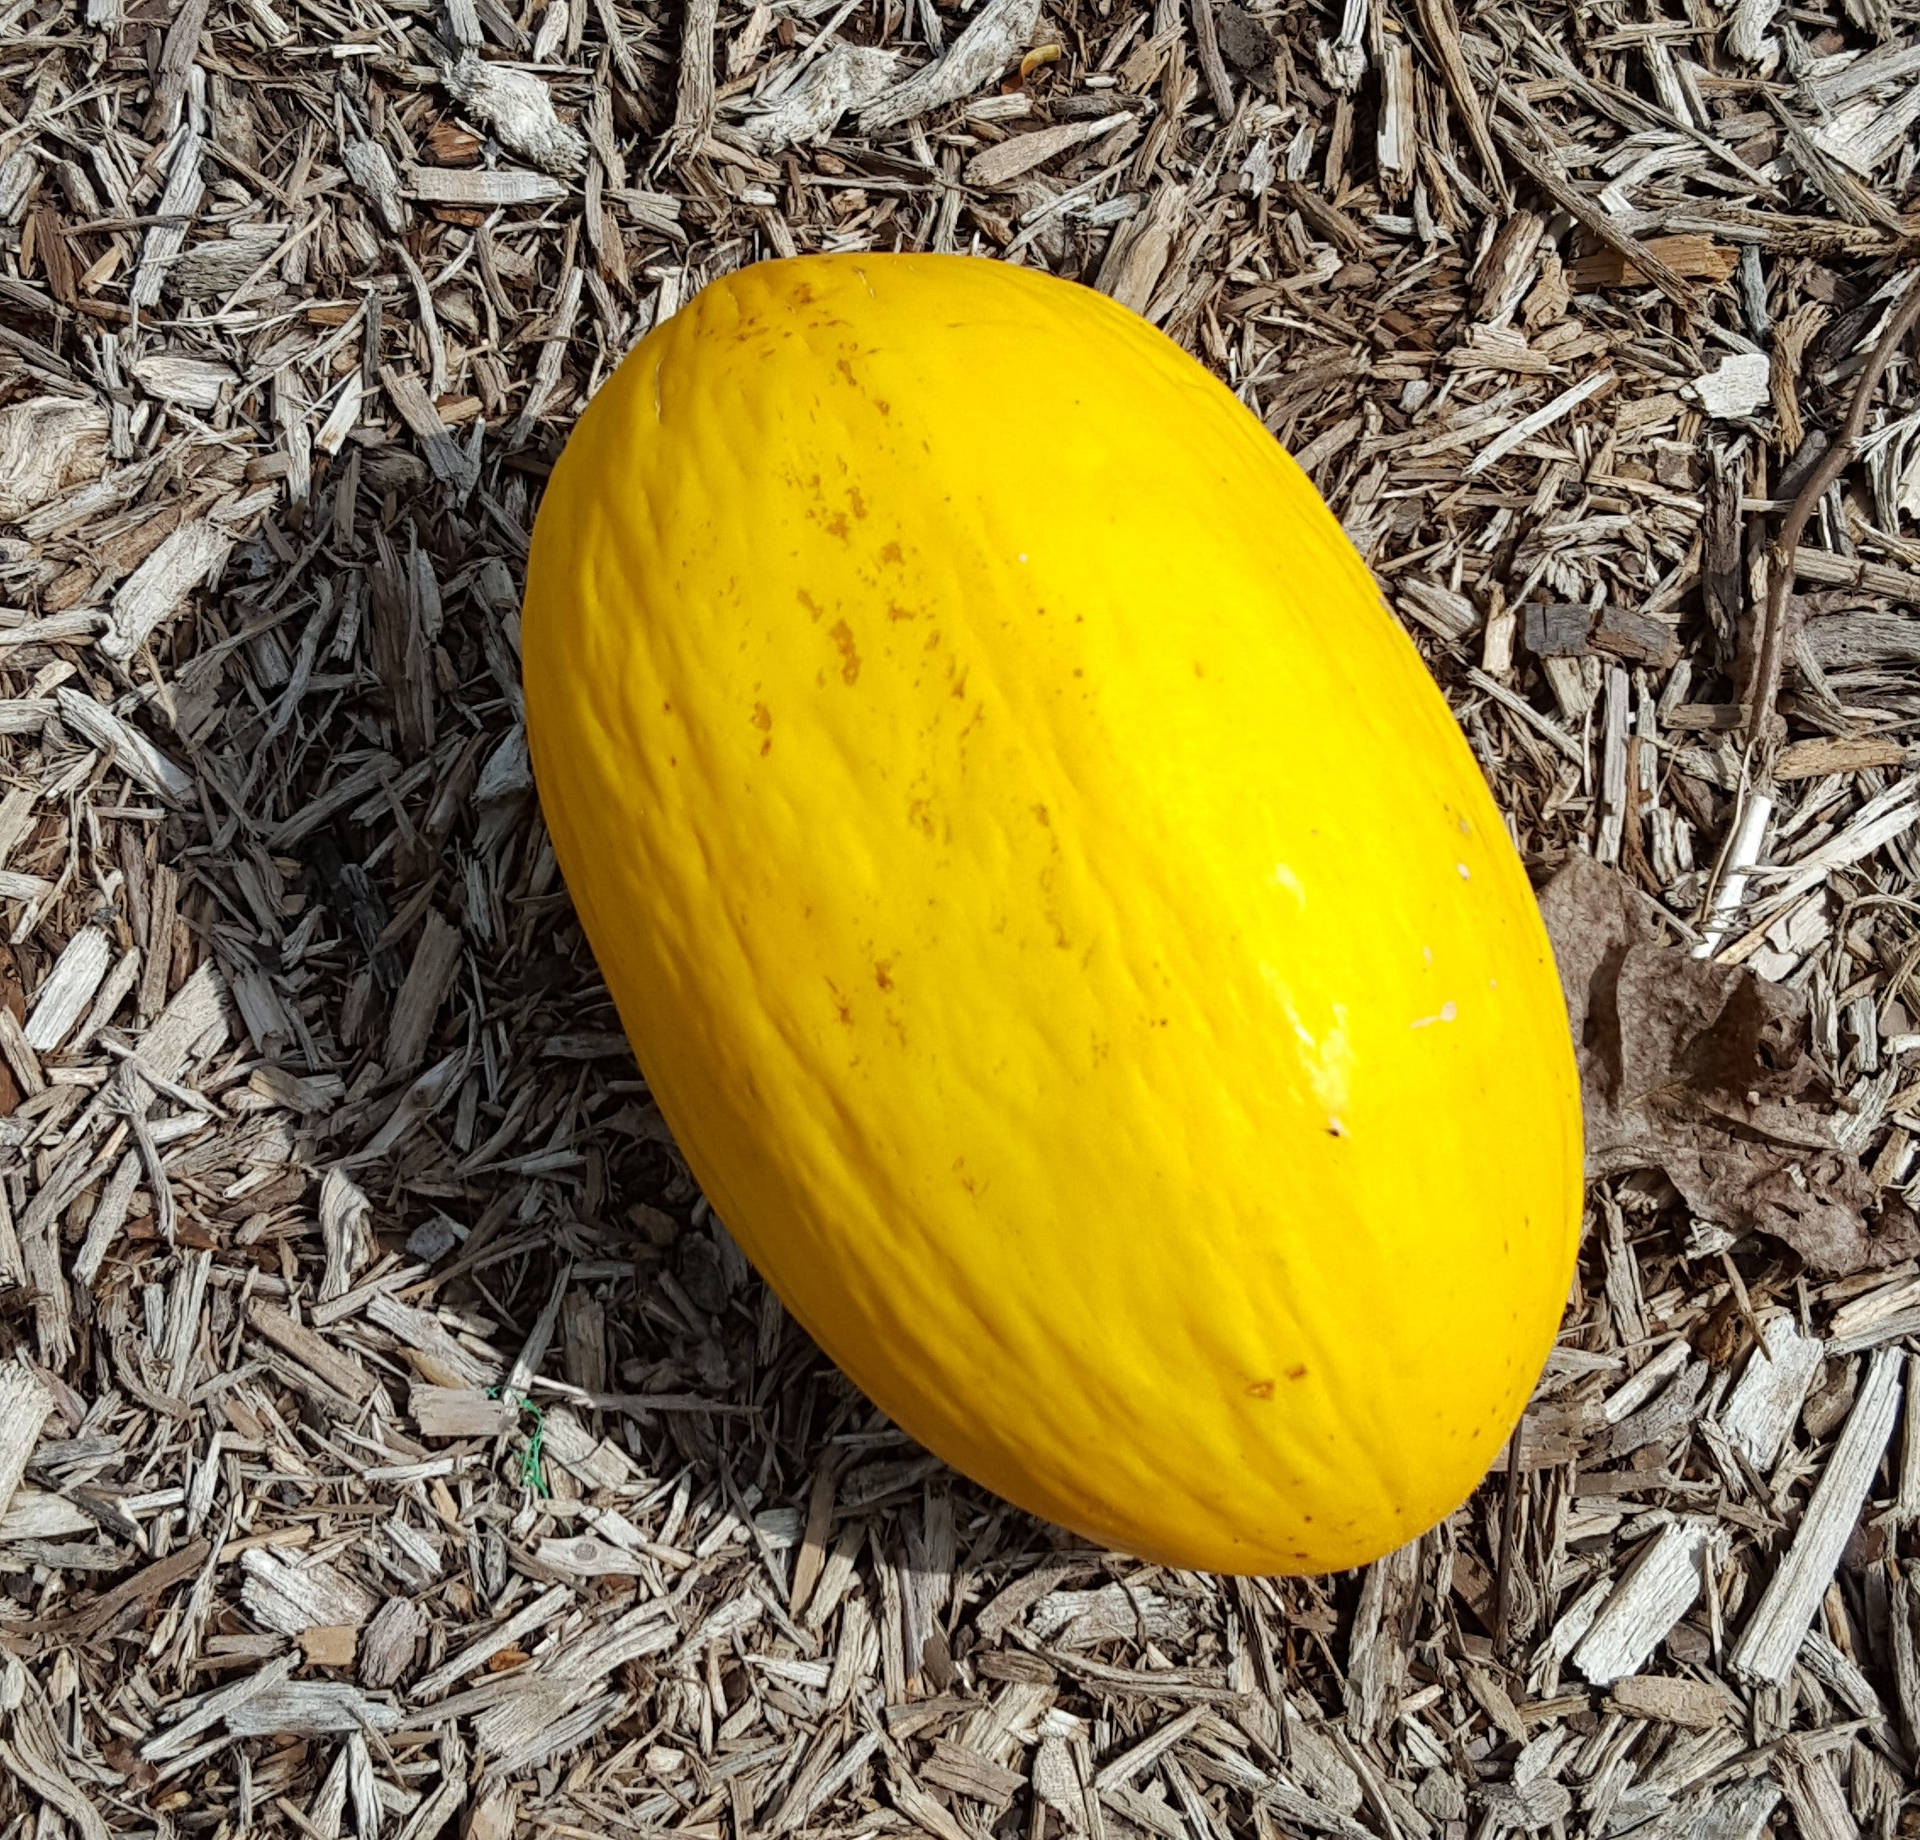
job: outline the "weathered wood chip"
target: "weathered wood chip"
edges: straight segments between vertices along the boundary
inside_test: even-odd
[[[1710,1523],[1690,1517],[1668,1524],[1650,1543],[1612,1591],[1572,1655],[1573,1664],[1595,1684],[1604,1685],[1638,1671],[1699,1596],[1703,1586],[1703,1564],[1712,1530]]]
[[[1749,1678],[1767,1682],[1785,1681],[1855,1523],[1891,1434],[1898,1409],[1903,1356],[1900,1350],[1882,1348],[1871,1355],[1851,1413],[1816,1486],[1790,1548],[1739,1637],[1731,1657],[1734,1668]]]
[[[1706,1681],[1647,1675],[1630,1675],[1614,1680],[1607,1700],[1610,1708],[1626,1717],[1661,1721],[1698,1731],[1709,1731],[1727,1722],[1735,1713],[1735,1703],[1724,1690]]]
[[[233,545],[233,536],[205,520],[195,519],[174,529],[120,587],[112,602],[108,629],[96,643],[103,654],[122,663],[131,657],[163,623],[177,613],[195,587],[216,586]]]
[[[355,1627],[347,1625],[315,1625],[297,1632],[299,1644],[309,1666],[337,1668],[351,1668],[355,1663],[359,1634]]]
[[[1795,743],[1782,750],[1773,770],[1776,780],[1783,782],[1906,764],[1909,749],[1897,740],[1868,737],[1820,737]]]
[[[13,1512],[17,1491],[44,1424],[54,1407],[50,1393],[28,1369],[17,1364],[0,1369],[0,1514],[9,1517],[0,1524],[0,1538],[28,1537],[5,1531],[9,1523],[18,1524]]]
[[[113,956],[112,943],[104,929],[89,925],[74,933],[36,994],[24,1026],[24,1040],[38,1054],[50,1053],[61,1044],[91,1004],[109,970]]]
[[[241,1555],[243,1604],[254,1621],[281,1634],[295,1637],[316,1624],[358,1628],[373,1615],[378,1603],[368,1591],[336,1567],[323,1561],[286,1557],[266,1549],[253,1549]]]
[[[555,175],[570,176],[581,172],[589,151],[585,136],[557,117],[549,88],[536,74],[484,60],[468,48],[439,65],[440,82],[468,114],[494,135],[504,146]]]
[[[1738,260],[1738,250],[1701,234],[1649,238],[1643,247],[1678,277],[1721,283],[1731,277]],[[1611,248],[1576,259],[1567,266],[1567,279],[1579,289],[1648,285],[1649,278],[1626,252]]]
[[[248,1320],[255,1331],[321,1378],[336,1391],[359,1403],[372,1396],[379,1384],[359,1360],[335,1347],[329,1340],[276,1307],[261,1301],[248,1306]]]
[[[566,187],[558,180],[542,173],[508,168],[490,170],[416,166],[407,167],[402,185],[406,195],[425,203],[487,209],[551,203],[566,196]]]
[[[1762,1475],[1769,1473],[1797,1416],[1824,1353],[1821,1338],[1802,1335],[1792,1314],[1781,1312],[1771,1316],[1761,1326],[1762,1346],[1753,1352],[1718,1416],[1722,1430]]]
[[[416,1382],[409,1390],[408,1409],[423,1437],[455,1439],[503,1436],[512,1429],[518,1415],[514,1404],[498,1395],[497,1389],[442,1386]]]
[[[86,741],[108,753],[144,790],[178,804],[184,804],[193,792],[195,781],[144,735],[90,695],[63,685],[56,692],[63,722]]]
[[[429,911],[407,975],[394,1001],[386,1045],[386,1065],[396,1074],[412,1073],[425,1059],[434,1021],[459,968],[463,946],[460,930],[436,911]]]
[[[430,1628],[425,1612],[410,1598],[397,1597],[388,1599],[359,1634],[357,1667],[361,1683],[372,1690],[385,1690],[398,1684],[412,1667],[418,1647]]]
[[[976,155],[962,171],[965,183],[986,187],[1002,186],[1067,151],[1102,137],[1133,121],[1131,115],[1123,111],[1091,121],[1067,123],[1011,137]]]

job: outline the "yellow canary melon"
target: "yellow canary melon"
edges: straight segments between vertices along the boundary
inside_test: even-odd
[[[1092,290],[979,258],[865,254],[769,261],[719,279],[636,346],[584,412],[549,479],[533,540],[522,632],[529,747],[555,854],[650,1089],[716,1212],[795,1317],[864,1393],[931,1451],[1019,1506],[1108,1545],[1179,1567],[1262,1574],[1346,1569],[1399,1546],[1466,1499],[1514,1426],[1554,1339],[1577,1249],[1582,1145],[1574,1055],[1548,940],[1500,814],[1438,690],[1314,487],[1230,392],[1157,330]]]

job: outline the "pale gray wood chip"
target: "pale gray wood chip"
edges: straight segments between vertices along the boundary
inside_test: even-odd
[[[143,1070],[169,1081],[181,1076],[197,1048],[210,1053],[225,1043],[235,1016],[223,977],[216,966],[208,960],[185,981],[137,1043],[135,1054]]]
[[[190,223],[205,193],[201,174],[203,138],[190,122],[183,122],[174,133],[166,186],[153,211],[155,221],[148,230],[128,299],[136,312],[158,303],[168,267],[183,247]]]
[[[1737,0],[1725,40],[1726,47],[1732,56],[1744,63],[1759,64],[1778,51],[1778,39],[1768,39],[1767,34],[1781,6],[1781,0]]]
[[[1697,1599],[1703,1586],[1702,1568],[1712,1530],[1711,1522],[1689,1517],[1664,1527],[1614,1588],[1571,1656],[1574,1665],[1591,1681],[1601,1686],[1638,1671]]]
[[[1349,1730],[1363,1739],[1385,1730],[1394,1715],[1405,1682],[1410,1640],[1408,1621],[1417,1601],[1421,1544],[1416,1539],[1376,1562],[1365,1572],[1349,1642],[1349,1663],[1345,1709]]]
[[[83,1840],[113,1840],[112,1833],[98,1811],[92,1798],[74,1783],[44,1715],[30,1723],[16,1714],[12,1725],[12,1742],[0,1740],[0,1766],[17,1779],[38,1804],[42,1815],[63,1815],[76,1826]]]
[[[565,184],[545,174],[518,169],[453,168],[410,165],[405,171],[403,188],[406,195],[422,202],[485,209],[552,203],[566,196]]]
[[[387,149],[376,141],[349,140],[340,153],[341,162],[359,190],[373,206],[384,227],[396,237],[407,229],[408,215],[402,198],[400,176]]]
[[[1706,1732],[1730,1721],[1737,1709],[1730,1695],[1711,1683],[1692,1679],[1657,1676],[1628,1675],[1614,1681],[1608,1699],[1609,1708],[1629,1718],[1654,1720]]]
[[[542,1540],[535,1551],[540,1563],[554,1570],[584,1576],[638,1577],[647,1575],[649,1563],[645,1556],[588,1535],[550,1537]]]
[[[106,464],[109,421],[105,411],[93,404],[59,396],[36,396],[0,409],[0,525],[11,525],[69,489],[96,480]],[[0,636],[14,641],[21,629]]]
[[[47,1054],[59,1047],[92,1002],[108,972],[113,958],[112,941],[103,929],[89,925],[76,932],[65,946],[34,998],[24,1026],[24,1040],[38,1054]]]
[[[140,732],[90,695],[62,684],[56,692],[63,723],[90,744],[108,752],[147,791],[177,804],[186,804],[193,791],[193,780]]]
[[[0,1542],[50,1541],[97,1531],[100,1523],[61,1494],[21,1485],[15,1489],[4,1515],[0,1515]]]
[[[1129,113],[1122,111],[1087,122],[1072,122],[1013,136],[984,150],[969,162],[961,174],[966,184],[990,187],[1002,186],[1067,151],[1100,138],[1133,121]]]
[[[555,1583],[512,1616],[462,1648],[454,1657],[415,1684],[409,1695],[413,1703],[423,1705],[443,1695],[448,1688],[524,1636],[554,1620],[573,1598],[572,1587]]]
[[[463,110],[508,149],[549,172],[565,177],[578,175],[584,166],[589,148],[585,136],[558,118],[548,86],[534,73],[481,59],[473,50],[463,50],[438,66],[442,84]]]
[[[532,1768],[556,1754],[565,1754],[587,1744],[594,1735],[623,1716],[633,1703],[629,1695],[608,1691],[559,1718],[515,1738],[490,1758],[483,1780],[494,1781]]]
[[[171,1720],[140,1746],[140,1756],[155,1764],[183,1755],[201,1735],[223,1721],[230,1721],[247,1703],[284,1685],[301,1661],[297,1653],[289,1653],[265,1664],[261,1668],[224,1686],[182,1701],[170,1709]]]
[[[1793,1314],[1781,1311],[1761,1324],[1762,1346],[1754,1350],[1718,1417],[1722,1430],[1761,1475],[1769,1475],[1823,1359],[1824,1349],[1820,1337],[1802,1335]]]
[[[583,271],[575,266],[566,273],[550,323],[551,335],[542,343],[524,405],[507,436],[509,445],[523,444],[530,438],[557,385],[568,345],[575,332],[580,298],[585,278]]]
[[[455,1377],[445,1384],[462,1384],[479,1388],[496,1387],[504,1375],[505,1362],[488,1362],[464,1347],[436,1318],[381,1291],[368,1297],[364,1311],[368,1320],[396,1337],[407,1346],[428,1357],[431,1363]]]
[[[53,1408],[52,1396],[27,1367],[16,1363],[0,1368],[0,1515],[8,1512],[46,1420]]]
[[[49,698],[0,698],[0,734],[38,734],[58,707]]]
[[[469,1788],[466,1770],[456,1766],[443,1770],[441,1779],[430,1795],[426,1796],[409,1816],[399,1832],[396,1840],[431,1840],[443,1830],[467,1800]],[[476,1824],[470,1824],[464,1831],[467,1840],[476,1840]],[[371,1829],[363,1825],[359,1831],[366,1834]]]
[[[384,1700],[373,1698],[346,1683],[284,1680],[243,1700],[225,1716],[228,1731],[233,1737],[311,1736],[397,1729],[402,1719],[398,1708]]]
[[[380,375],[388,396],[405,425],[421,440],[428,464],[436,479],[452,482],[460,477],[462,469],[460,452],[451,431],[440,415],[425,387],[412,375],[398,373],[382,364]]]
[[[1897,1496],[1892,1508],[1892,1516],[1897,1525],[1910,1525],[1920,1518],[1920,1353],[1909,1352],[1906,1357],[1904,1399]]]
[[[126,368],[143,389],[160,400],[208,413],[218,407],[223,392],[237,388],[242,378],[232,366],[213,359],[178,352],[160,351],[131,360]]]
[[[258,1547],[239,1556],[243,1578],[241,1602],[255,1623],[292,1637],[313,1626],[360,1628],[374,1615],[379,1601],[337,1567],[324,1562],[286,1556]]]
[[[744,114],[737,123],[738,132],[760,152],[778,152],[789,147],[811,145],[829,136],[847,112],[858,109],[896,83],[907,59],[897,50],[841,43],[817,61],[766,106]],[[625,201],[638,195],[618,194]]]
[[[518,1418],[517,1408],[495,1391],[472,1387],[449,1387],[416,1382],[409,1391],[408,1410],[422,1436],[433,1439],[495,1438],[510,1432]]]
[[[1195,1707],[1164,1724],[1102,1767],[1094,1779],[1094,1790],[1104,1795],[1110,1790],[1127,1784],[1154,1765],[1162,1754],[1191,1735],[1208,1715],[1205,1707]]]
[[[198,52],[209,9],[209,0],[185,0],[169,25],[158,62],[143,130],[150,139],[167,133],[175,126]]]
[[[141,1154],[130,1150],[118,1160],[91,1213],[86,1237],[74,1258],[73,1273],[75,1281],[90,1290],[98,1276],[106,1255],[115,1242],[125,1223],[133,1195],[139,1184],[141,1173]]]
[[[137,948],[129,948],[116,962],[97,992],[87,1015],[76,1032],[67,1042],[65,1052],[75,1058],[85,1055],[139,979],[142,956]]]
[[[1819,1602],[1827,1589],[1871,1484],[1892,1429],[1899,1404],[1899,1381],[1905,1358],[1900,1350],[1882,1349],[1873,1354],[1850,1415],[1810,1499],[1790,1549],[1746,1625],[1731,1656],[1734,1668],[1751,1679],[1777,1683],[1786,1680]]]
[[[123,663],[166,621],[179,611],[195,587],[216,586],[234,542],[231,535],[198,518],[174,529],[119,588],[110,607],[109,628],[96,643],[107,657]]]
[[[419,1645],[428,1633],[429,1623],[425,1612],[411,1598],[391,1597],[382,1605],[362,1631],[357,1652],[357,1674],[363,1686],[377,1691],[395,1686],[411,1666]]]
[[[559,1322],[561,1308],[572,1280],[573,1267],[571,1259],[561,1258],[556,1264],[549,1286],[548,1296],[529,1331],[526,1339],[502,1386],[502,1394],[512,1400],[523,1399],[543,1364],[550,1348]]]
[[[965,98],[997,75],[1027,47],[1039,18],[1039,0],[989,0],[942,58],[867,105],[858,118],[863,134],[896,125]]]
[[[1861,1829],[1855,1821],[1839,1779],[1832,1750],[1817,1750],[1798,1733],[1788,1738],[1775,1753],[1774,1769],[1793,1813],[1798,1833],[1806,1840],[1858,1840]]]
[[[326,1251],[326,1268],[319,1294],[322,1303],[333,1302],[348,1295],[359,1272],[371,1261],[376,1250],[372,1229],[372,1205],[365,1194],[342,1169],[332,1165],[322,1176],[318,1208],[321,1232]]]

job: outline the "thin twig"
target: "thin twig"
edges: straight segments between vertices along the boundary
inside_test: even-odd
[[[1495,1652],[1503,1658],[1507,1652],[1511,1589],[1517,1533],[1521,1441],[1525,1415],[1515,1425],[1509,1438],[1496,1594],[1495,1629]]]
[[[1817,505],[1855,455],[1877,386],[1897,349],[1920,316],[1920,285],[1917,281],[1895,309],[1858,378],[1841,433],[1797,493],[1768,552],[1767,597],[1757,638],[1747,700],[1749,733],[1760,743],[1760,778],[1769,785],[1781,727],[1775,708],[1784,666],[1789,604],[1799,540]]]

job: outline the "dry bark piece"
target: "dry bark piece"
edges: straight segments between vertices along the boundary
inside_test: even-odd
[[[1629,1718],[1655,1720],[1697,1731],[1710,1731],[1728,1722],[1734,1714],[1734,1703],[1728,1693],[1708,1682],[1681,1678],[1633,1675],[1614,1680],[1608,1698],[1609,1708]]]
[[[73,486],[97,478],[105,462],[110,418],[97,406],[63,397],[34,397],[0,409],[0,527],[16,522]]]
[[[472,49],[463,49],[439,66],[440,81],[462,109],[511,151],[558,177],[573,177],[584,168],[589,150],[585,136],[558,118],[548,86],[533,73],[482,60]]]
[[[970,95],[999,74],[1028,43],[1039,17],[1039,0],[989,0],[941,59],[870,103],[859,113],[861,131],[869,133],[912,119]]]
[[[397,1685],[410,1670],[419,1644],[428,1633],[428,1619],[418,1605],[408,1598],[389,1598],[359,1634],[357,1668],[361,1684],[378,1692]]]
[[[813,63],[796,81],[759,108],[740,117],[739,130],[757,149],[770,152],[792,146],[812,144],[829,136],[843,116],[866,105],[897,82],[905,60],[899,52],[844,43]]]
[[[1527,603],[1520,610],[1522,643],[1538,657],[1579,657],[1585,655],[1594,621],[1593,611],[1583,605]]]
[[[346,1625],[315,1625],[298,1632],[299,1644],[309,1666],[332,1668],[351,1668],[355,1663],[359,1635],[356,1628]]]
[[[1847,1424],[1816,1485],[1789,1551],[1749,1619],[1732,1654],[1733,1667],[1750,1678],[1775,1683],[1786,1680],[1818,1604],[1827,1589],[1877,1470],[1898,1410],[1903,1357],[1898,1350],[1881,1349],[1872,1355]]]
[[[1774,764],[1774,777],[1777,782],[1824,777],[1829,774],[1860,772],[1872,768],[1900,766],[1906,762],[1909,752],[1901,742],[1870,737],[1820,737],[1786,746]]]
[[[1703,1565],[1712,1528],[1706,1522],[1691,1518],[1673,1522],[1660,1532],[1613,1589],[1572,1656],[1573,1663],[1595,1685],[1606,1685],[1637,1672],[1698,1598],[1703,1587]]]
[[[1620,605],[1604,602],[1590,632],[1590,642],[1594,649],[1656,668],[1669,667],[1678,656],[1678,636],[1672,627]]]
[[[1703,234],[1648,238],[1645,248],[1679,277],[1719,283],[1728,280],[1737,265],[1738,251]],[[1567,265],[1567,280],[1577,289],[1647,285],[1647,278],[1626,254],[1612,248],[1577,258]]]
[[[378,1384],[359,1360],[338,1350],[324,1337],[273,1305],[258,1301],[249,1307],[248,1319],[254,1330],[323,1380],[337,1392],[357,1404],[371,1397]]]

